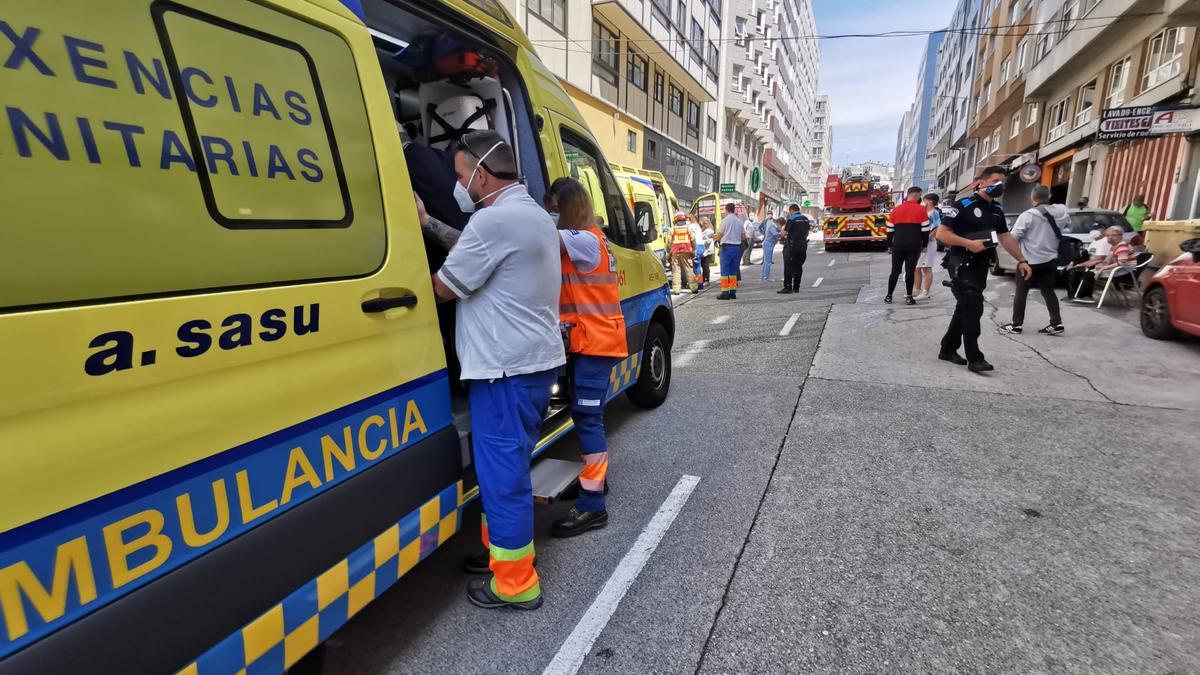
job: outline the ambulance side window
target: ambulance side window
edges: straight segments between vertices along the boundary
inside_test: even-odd
[[[566,128],[561,128],[562,143],[571,177],[581,181],[591,196],[596,214],[604,219],[604,230],[608,238],[616,244],[630,248],[638,245],[630,211],[617,183],[607,164],[600,159],[600,155],[591,144]]]

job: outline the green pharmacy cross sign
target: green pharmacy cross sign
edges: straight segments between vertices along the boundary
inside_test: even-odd
[[[749,177],[749,184],[748,186],[751,192],[757,192],[761,186],[762,179],[761,168],[756,167],[751,170]]]

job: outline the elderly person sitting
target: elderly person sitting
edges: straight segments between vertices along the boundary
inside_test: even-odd
[[[1124,232],[1121,227],[1111,226],[1104,231],[1104,238],[1110,246],[1107,255],[1094,255],[1086,262],[1068,265],[1068,289],[1076,289],[1065,299],[1072,302],[1089,303],[1093,301],[1092,295],[1096,279],[1107,273],[1111,274],[1117,267],[1132,267],[1136,265],[1136,256],[1130,244],[1123,240]]]

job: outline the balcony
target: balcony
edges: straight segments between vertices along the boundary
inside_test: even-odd
[[[707,74],[706,66],[694,56],[695,50],[684,49],[673,54],[668,43],[657,42],[660,38],[650,33],[648,28],[653,24],[651,3],[634,0],[593,0],[592,6],[595,14],[603,18],[622,34],[635,41],[655,41],[660,48],[650,50],[655,56],[654,62],[661,67],[675,80],[681,83],[694,100],[700,103],[716,101],[717,82]]]

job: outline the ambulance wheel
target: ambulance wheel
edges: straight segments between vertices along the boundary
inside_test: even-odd
[[[656,408],[666,400],[670,386],[671,370],[670,340],[667,332],[662,324],[655,322],[650,325],[642,351],[640,372],[637,382],[628,390],[627,395],[630,401],[643,408]]]

